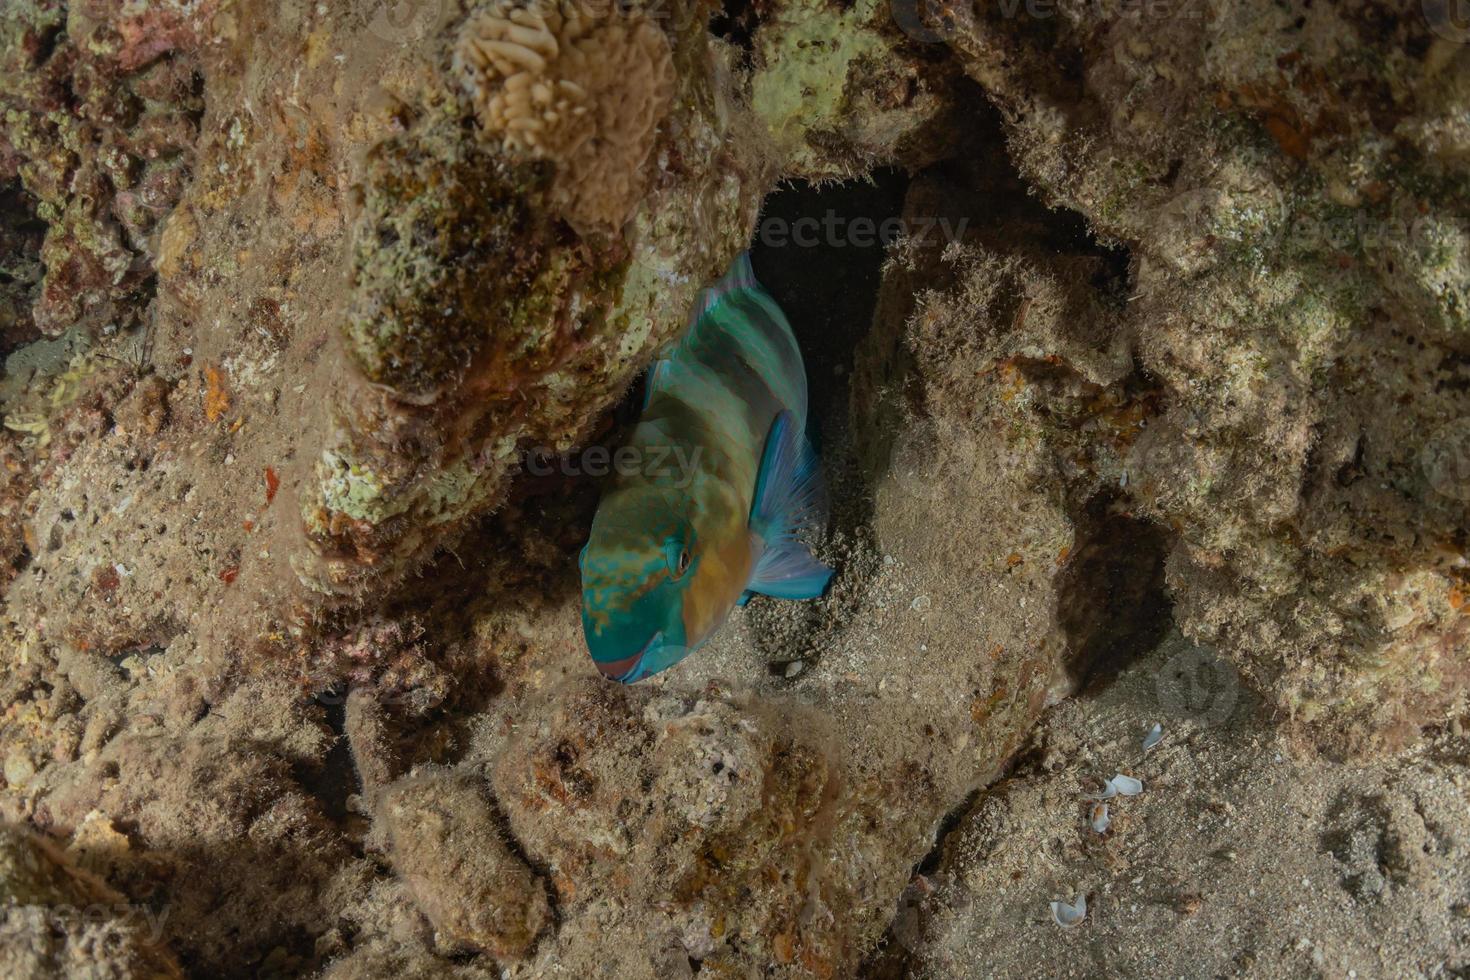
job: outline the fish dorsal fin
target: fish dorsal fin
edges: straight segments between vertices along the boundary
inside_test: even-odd
[[[791,411],[785,409],[777,415],[768,434],[757,478],[749,525],[759,542],[760,555],[747,590],[780,598],[805,599],[822,595],[834,571],[816,560],[798,536],[802,531],[819,529],[825,521],[824,492],[818,459]]]
[[[740,254],[732,264],[723,277],[704,290],[692,314],[691,326],[727,296],[746,290],[761,288],[754,275],[748,251]]]
[[[748,252],[742,252],[735,260],[722,278],[699,292],[684,333],[651,364],[645,376],[645,390],[642,408],[646,409],[655,391],[667,382],[670,362],[676,358],[681,348],[692,343],[701,320],[726,297],[745,291],[762,291],[754,275]]]
[[[686,329],[680,341],[680,345],[696,343],[702,322],[706,322],[706,316],[729,297],[750,293],[764,296],[764,290],[754,276],[748,252],[741,252],[721,278],[700,292],[692,310]]]
[[[645,374],[645,384],[641,409],[646,411],[656,391],[663,383],[668,371],[669,362],[665,357],[654,361]]]

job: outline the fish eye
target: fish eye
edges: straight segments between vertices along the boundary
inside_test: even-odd
[[[691,557],[688,546],[677,538],[670,538],[665,544],[665,554],[668,565],[674,579],[682,577],[688,569],[691,561]]]

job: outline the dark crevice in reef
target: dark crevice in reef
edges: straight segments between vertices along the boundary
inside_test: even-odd
[[[323,708],[325,722],[336,738],[317,769],[297,765],[293,774],[300,785],[318,801],[325,816],[334,823],[341,825],[349,816],[348,798],[358,790],[357,774],[345,732],[346,688],[337,691],[330,691],[318,696],[317,703]]]
[[[1078,523],[1077,545],[1058,585],[1058,618],[1073,654],[1069,668],[1084,688],[1096,688],[1107,683],[1132,661],[1161,642],[1172,619],[1172,604],[1165,585],[1164,568],[1169,536],[1159,526],[1126,514],[1110,497],[1100,496],[1089,502],[1086,514]]]
[[[963,220],[964,238],[1002,252],[1025,248],[1043,255],[1092,256],[1099,260],[1099,271],[1090,284],[1105,298],[1121,304],[1131,292],[1131,255],[1127,247],[1100,239],[1081,213],[1064,208],[1047,207],[1024,180],[1007,149],[1007,133],[1002,118],[981,87],[971,81],[961,81],[962,101],[969,115],[961,121],[962,137],[953,155],[923,171],[923,178],[943,184],[946,192],[941,200],[929,200],[956,230]]]
[[[810,385],[810,434],[822,454],[830,491],[833,535],[847,539],[863,536],[871,515],[871,492],[852,463],[848,430],[849,388],[855,349],[870,329],[885,251],[880,228],[896,229],[908,183],[905,173],[886,169],[867,181],[815,187],[800,181],[770,194],[750,249],[756,276],[786,312],[803,353]],[[642,378],[603,417],[586,444],[561,458],[524,446],[526,464],[502,509],[469,530],[401,587],[390,608],[370,615],[390,619],[407,613],[438,624],[435,632],[445,646],[452,646],[474,619],[500,606],[565,602],[580,588],[576,556],[585,540],[606,478],[588,474],[582,462],[592,446],[614,450],[625,442],[642,409]],[[755,601],[750,609],[801,617],[801,628],[782,627],[782,636],[802,635],[817,643],[833,617],[815,604]],[[483,678],[457,688],[454,697],[457,712],[483,702],[493,694],[493,679]],[[492,580],[500,584],[493,592],[484,586]]]
[[[851,389],[856,351],[871,330],[887,245],[897,236],[909,177],[899,170],[879,170],[870,180],[817,186],[799,181],[776,191],[766,199],[751,250],[754,273],[787,315],[802,352],[809,386],[809,435],[820,454],[828,488],[829,518],[826,539],[817,545],[817,555],[837,569],[837,577],[821,602],[789,603],[756,597],[747,610],[757,644],[778,676],[783,674],[788,663],[816,656],[832,632],[842,627],[856,611],[875,550],[869,528],[873,510],[873,492],[859,462],[851,422]]]
[[[711,34],[718,37],[742,51],[745,58],[749,58],[753,48],[753,36],[759,24],[759,15],[753,0],[727,0],[711,18],[708,28]]]
[[[885,255],[885,239],[895,235],[909,181],[906,174],[892,169],[876,171],[871,181],[857,181],[816,187],[803,181],[789,185],[767,196],[751,249],[752,263],[757,276],[785,312],[801,347],[809,381],[812,418],[820,423],[838,413],[845,414],[854,350],[870,329]]]
[[[39,257],[47,225],[37,216],[34,199],[22,189],[18,181],[0,181],[0,358],[40,336],[32,320],[30,309],[38,295],[44,270]]]

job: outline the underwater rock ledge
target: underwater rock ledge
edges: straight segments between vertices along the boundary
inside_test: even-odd
[[[1234,930],[1265,908],[1224,914],[1182,869],[1214,865],[1215,837],[1148,844],[1137,827],[1180,828],[1194,815],[1260,860],[1278,838],[1295,849],[1283,865],[1344,888],[1286,890],[1331,910],[1322,950],[1283,934],[1220,969],[1375,968],[1352,938],[1414,922],[1426,972],[1463,949],[1462,820],[1470,659],[1470,341],[1468,47],[1412,4],[1239,4],[1196,16],[1072,1],[1012,15],[994,5],[831,2],[570,4],[437,0],[398,17],[368,0],[19,0],[0,11],[0,596],[0,913],[21,923],[15,974],[123,976],[954,976],[1058,964],[1094,935],[1144,951],[1124,965],[1188,962],[1191,916]],[[821,207],[824,187],[884,168],[909,182],[869,318],[830,330],[819,298],[857,289],[850,242],[824,240],[797,335],[832,379],[815,422],[834,510],[818,556],[839,570],[826,598],[798,605],[758,598],[697,655],[649,683],[613,686],[588,661],[578,606],[577,563],[598,487],[588,476],[522,466],[616,441],[636,379],[685,326],[696,295],[750,244],[769,193],[793,181]],[[1162,716],[1167,730],[1134,811],[1117,803],[1108,834],[1051,822],[1095,763],[1122,768],[1119,727]],[[1305,774],[1299,825],[1281,827],[1231,785],[1277,800],[1276,765]],[[1189,702],[1181,669],[1208,670],[1231,711]],[[1090,894],[1083,932],[1061,932],[1046,908]],[[1134,859],[1173,876],[1130,893]],[[1128,920],[1108,892],[1136,894],[1147,915]],[[1221,865],[1221,895],[1250,888]]]

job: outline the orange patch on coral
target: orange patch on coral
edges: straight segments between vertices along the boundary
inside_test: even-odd
[[[211,365],[205,367],[205,390],[203,402],[203,410],[208,421],[215,422],[227,411],[230,405],[230,396],[224,384],[221,372],[215,367]]]

